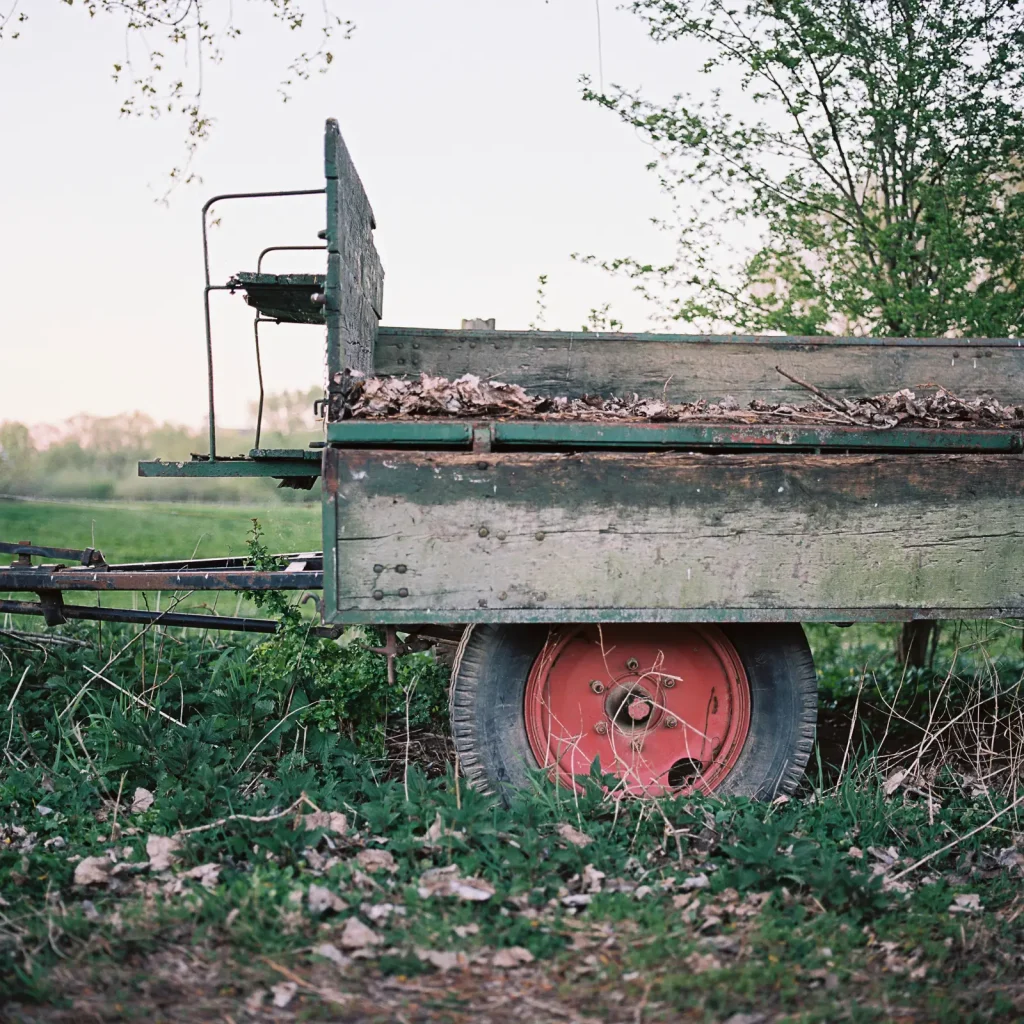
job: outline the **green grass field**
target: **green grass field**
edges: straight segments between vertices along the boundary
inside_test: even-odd
[[[169,559],[194,556],[244,555],[252,518],[259,518],[269,550],[282,552],[320,550],[320,505],[216,505],[177,503],[63,502],[0,499],[0,541],[30,540],[39,545],[76,548],[99,547],[109,562]]]

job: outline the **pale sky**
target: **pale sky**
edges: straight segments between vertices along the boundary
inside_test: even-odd
[[[79,5],[35,0],[22,39],[0,43],[0,420],[55,423],[79,412],[105,415],[141,410],[160,420],[198,425],[205,413],[200,207],[208,196],[221,192],[322,187],[322,122],[336,116],[375,210],[385,277],[384,324],[457,328],[462,317],[496,317],[498,327],[524,330],[535,316],[536,276],[549,274],[547,327],[578,330],[590,308],[608,300],[628,330],[649,330],[648,311],[625,284],[569,261],[572,251],[661,259],[670,253],[669,240],[648,222],[667,207],[646,164],[654,154],[629,127],[580,98],[579,75],[598,75],[596,0],[353,0],[338,7],[358,24],[351,41],[336,43],[332,72],[299,85],[287,105],[276,94],[290,39],[256,4],[237,5],[244,33],[220,66],[207,69],[204,96],[218,123],[196,160],[203,183],[176,191],[169,208],[156,202],[166,171],[182,158],[180,122],[127,121],[117,116],[123,90],[111,81],[110,66],[123,55],[123,33],[113,18],[89,19]],[[235,271],[254,268],[257,251],[267,244],[313,244],[323,223],[322,198],[224,204],[221,226],[212,233],[213,277],[220,284]],[[681,46],[654,45],[614,0],[601,0],[603,78],[665,97],[698,84],[697,54]],[[250,312],[240,297],[214,297],[219,424],[245,426],[256,391]],[[305,388],[322,381],[323,337],[319,328],[270,327],[263,351],[267,390]],[[282,254],[265,269],[318,269],[309,262]]]

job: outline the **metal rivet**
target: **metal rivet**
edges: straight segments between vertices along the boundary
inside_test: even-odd
[[[398,596],[401,598],[405,598],[409,596],[409,592],[408,588],[403,587],[398,589]]]
[[[673,717],[667,717],[664,723],[665,727],[671,729],[678,727],[678,720]]]
[[[489,467],[489,463],[482,461],[477,463],[477,467],[481,470],[487,470]]]
[[[635,658],[631,658],[626,661],[626,668],[631,671],[636,671],[639,667],[639,661]]]
[[[405,358],[399,357],[396,362],[400,365],[404,365],[406,362]]]
[[[507,534],[503,531],[499,531],[497,534],[497,539],[502,541],[506,539]]]
[[[599,679],[594,679],[589,683],[591,691],[596,694],[600,694],[604,692],[605,688],[604,684]]]
[[[378,563],[373,566],[373,572],[376,574],[381,574],[384,570],[384,566]]]
[[[503,601],[507,599],[507,593],[503,591],[498,594],[499,600]]]
[[[379,601],[384,598],[384,592],[381,590],[375,590],[372,594],[373,599]]]
[[[481,608],[486,608],[488,604],[487,600],[481,597],[478,601],[478,606]]]
[[[399,564],[395,566],[395,572],[399,574],[405,574],[407,571],[407,566],[404,564]]]
[[[545,533],[542,531],[537,531],[535,534],[535,539],[539,541],[543,541],[545,537]]]
[[[599,735],[605,735],[608,729],[607,725],[604,721],[600,721],[595,724],[594,729],[595,733]]]
[[[480,537],[487,537],[489,534],[489,530],[485,527],[481,527],[478,532]]]

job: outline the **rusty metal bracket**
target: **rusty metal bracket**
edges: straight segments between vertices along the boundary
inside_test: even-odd
[[[62,593],[56,590],[41,590],[37,592],[44,620],[47,626],[54,626],[61,625],[67,622]]]

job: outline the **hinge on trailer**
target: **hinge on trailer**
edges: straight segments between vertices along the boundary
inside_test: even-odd
[[[493,436],[492,425],[489,423],[478,423],[473,425],[472,444],[472,451],[476,454],[488,454],[492,452],[493,448]]]
[[[44,620],[47,626],[56,626],[66,623],[62,593],[58,590],[38,590],[38,594]]]

